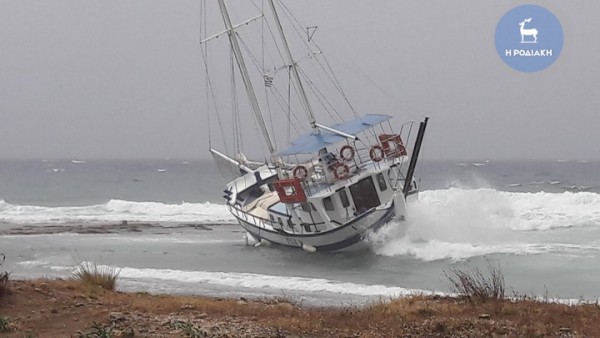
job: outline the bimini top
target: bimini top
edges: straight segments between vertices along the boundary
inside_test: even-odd
[[[285,156],[290,155],[314,153],[323,148],[340,142],[346,139],[345,137],[327,130],[321,129],[319,133],[311,132],[300,136],[293,141],[292,142],[290,147],[278,153],[278,155]],[[350,121],[334,124],[329,126],[330,128],[338,130],[347,134],[355,135],[369,128],[380,124],[390,119],[392,117],[387,115],[368,114]]]

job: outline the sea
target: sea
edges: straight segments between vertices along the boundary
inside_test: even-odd
[[[118,290],[157,293],[206,295],[217,297],[288,297],[308,306],[360,305],[412,294],[450,294],[454,292],[448,277],[455,268],[488,270],[497,267],[505,278],[507,296],[541,297],[561,301],[599,301],[600,290],[600,161],[539,161],[510,160],[452,161],[423,160],[417,169],[420,189],[419,200],[408,205],[408,229],[402,233],[398,224],[391,222],[367,238],[365,249],[351,252],[313,253],[276,246],[248,246],[246,234],[225,208],[222,196],[225,182],[211,160],[41,160],[0,160],[0,252],[7,257],[0,269],[11,272],[11,278],[24,279],[43,277],[68,278],[76,265],[88,262],[119,270]]]

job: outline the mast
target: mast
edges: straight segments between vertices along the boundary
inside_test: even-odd
[[[278,29],[288,60],[290,64],[292,76],[298,87],[300,94],[300,98],[302,103],[306,109],[308,115],[309,121],[313,129],[317,132],[319,131],[311,106],[309,102],[298,72],[296,63],[293,58],[292,54],[287,41],[273,0],[268,0],[273,14],[274,20]]]
[[[235,31],[228,13],[224,0],[218,0],[221,12],[232,49],[235,56],[250,103],[260,129],[270,151],[271,155],[275,155],[275,148],[267,129],[262,112],[246,67]]]

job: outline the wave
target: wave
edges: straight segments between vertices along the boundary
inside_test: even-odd
[[[147,279],[191,283],[205,283],[214,285],[241,288],[308,292],[312,293],[319,292],[365,296],[380,296],[384,297],[401,296],[416,294],[429,294],[429,291],[381,285],[358,284],[318,278],[270,275],[250,273],[228,272],[190,271],[180,270],[124,267],[119,269],[119,278],[140,280]]]
[[[15,224],[50,224],[73,223],[87,223],[120,222],[125,220],[131,222],[195,223],[214,224],[234,223],[235,220],[228,211],[225,205],[209,203],[193,203],[169,204],[157,202],[138,202],[119,200],[111,200],[107,203],[87,206],[73,207],[50,207],[23,205],[16,205],[0,200],[0,222]]]
[[[445,259],[459,260],[471,257],[497,253],[523,255],[545,253],[554,253],[569,254],[577,250],[560,243],[544,243],[534,238],[529,232],[545,232],[549,230],[600,225],[600,194],[590,192],[534,193],[507,192],[490,189],[477,189],[473,190],[450,188],[451,189],[425,191],[420,194],[419,201],[409,205],[408,226],[404,232],[398,224],[391,223],[370,238],[376,253],[387,256],[409,255],[425,261]],[[581,251],[600,250],[597,246],[583,246],[578,246]]]

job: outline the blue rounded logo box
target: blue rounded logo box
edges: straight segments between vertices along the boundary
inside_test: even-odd
[[[545,69],[551,65],[558,59],[563,47],[564,35],[561,24],[553,13],[541,6],[530,4],[518,6],[510,10],[502,17],[497,26],[495,36],[496,50],[503,61],[509,66],[518,71],[525,72],[537,72]]]

